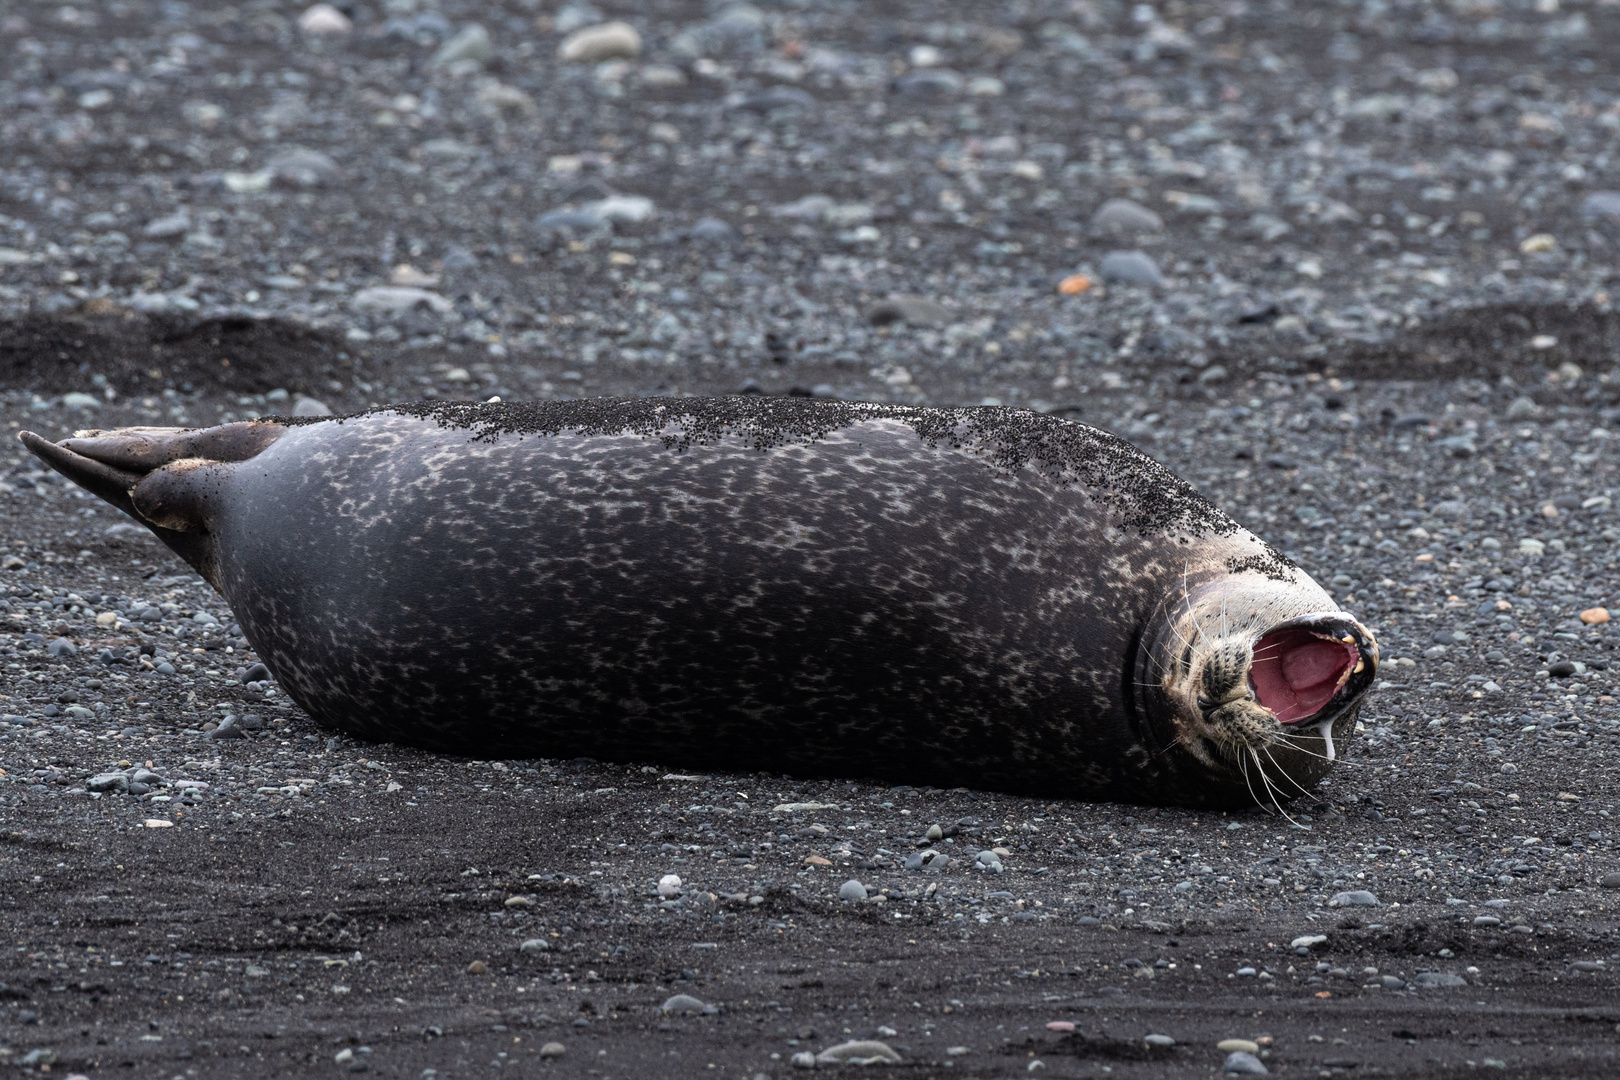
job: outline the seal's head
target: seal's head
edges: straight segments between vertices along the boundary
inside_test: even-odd
[[[1244,786],[1258,801],[1269,803],[1303,792],[1326,773],[1352,732],[1362,696],[1373,682],[1379,651],[1372,633],[1352,616],[1333,607],[1328,595],[1297,570],[1295,577],[1280,578],[1251,573],[1226,576],[1185,592],[1173,607],[1152,651],[1156,689],[1166,697],[1178,745],[1209,772]]]

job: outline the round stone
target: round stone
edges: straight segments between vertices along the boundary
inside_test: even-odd
[[[857,901],[866,899],[868,894],[866,887],[859,880],[849,879],[839,889],[839,898],[844,901]]]

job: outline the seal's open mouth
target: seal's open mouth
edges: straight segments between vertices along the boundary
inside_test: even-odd
[[[1313,718],[1329,705],[1361,664],[1361,653],[1355,642],[1319,629],[1294,625],[1277,629],[1260,639],[1254,647],[1250,679],[1256,699],[1284,725],[1303,723]]]

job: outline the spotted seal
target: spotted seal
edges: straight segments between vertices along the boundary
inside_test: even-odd
[[[916,408],[794,399],[604,400],[515,404],[418,403],[311,421],[274,418],[198,430],[140,429],[84,433],[57,444],[25,432],[23,442],[53,467],[146,525],[220,591],[274,677],[319,723],[363,737],[489,757],[586,756],[702,768],[873,777],[916,784],[968,785],[1050,796],[1226,808],[1304,791],[1325,773],[1349,737],[1379,656],[1373,636],[1303,572],[1129,443],[1079,424],[1020,410]]]

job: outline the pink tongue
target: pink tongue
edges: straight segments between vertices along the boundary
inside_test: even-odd
[[[1289,724],[1310,718],[1326,706],[1354,668],[1359,656],[1354,646],[1338,640],[1322,637],[1303,629],[1288,629],[1265,636],[1255,647],[1250,677],[1257,698],[1262,705],[1273,712],[1280,723]]]

